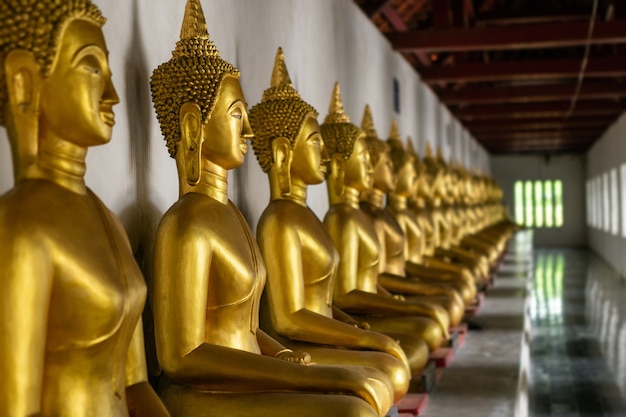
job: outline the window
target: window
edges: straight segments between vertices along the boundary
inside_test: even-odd
[[[596,185],[596,209],[597,217],[596,228],[601,229],[603,225],[603,211],[602,206],[603,202],[602,187],[602,177],[598,176],[595,181]]]
[[[548,228],[557,227],[562,227],[564,219],[563,212],[563,192],[562,181],[558,180],[547,180],[543,181],[537,180],[535,181],[516,181],[514,185],[515,209],[515,218],[517,223],[523,224],[528,227],[534,227],[539,228],[544,227]]]
[[[626,238],[626,163],[621,165],[620,169],[621,201],[621,214],[622,236]]]
[[[619,234],[619,212],[618,189],[618,183],[617,170],[612,168],[610,175],[610,190],[611,194],[610,198],[611,208],[610,206],[611,214],[611,233],[615,235]]]
[[[603,230],[608,233],[610,229],[610,208],[609,181],[609,177],[608,173],[604,173],[602,177],[603,196],[602,201],[603,199]]]

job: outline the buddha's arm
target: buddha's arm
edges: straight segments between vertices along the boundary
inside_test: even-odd
[[[379,275],[379,282],[384,288],[393,293],[420,295],[441,295],[448,294],[450,291],[440,287],[436,287],[426,283],[420,282],[416,280],[385,273]]]
[[[311,363],[311,356],[309,353],[301,351],[293,351],[287,348],[269,335],[259,328],[256,333],[259,346],[263,355],[265,355],[280,359],[285,361],[303,364],[307,365]]]
[[[0,280],[2,287],[0,294],[0,308],[3,313],[0,322],[0,375],[2,379],[0,386],[0,416],[27,416],[36,415],[40,412],[46,345],[47,319],[53,278],[53,264],[48,251],[40,245],[32,243],[38,238],[11,235],[15,232],[9,225],[3,225],[0,229]]]
[[[267,288],[270,307],[275,313],[276,320],[274,324],[275,328],[281,335],[296,340],[311,343],[350,348],[375,348],[382,349],[385,342],[378,340],[377,334],[359,329],[345,323],[309,310],[305,307],[305,297],[304,274],[308,273],[303,269],[304,263],[298,234],[296,230],[283,224],[273,224],[267,221],[259,232],[260,248],[264,255],[268,272]],[[272,255],[278,253],[282,254],[280,256]]]
[[[126,366],[126,398],[130,417],[170,417],[168,412],[148,382],[144,349],[143,328],[141,318],[137,324],[132,338],[127,357]]]

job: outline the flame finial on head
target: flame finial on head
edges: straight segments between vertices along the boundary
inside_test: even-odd
[[[433,159],[433,155],[432,148],[430,142],[426,142],[425,151],[425,158]]]
[[[373,118],[369,104],[368,103],[365,107],[364,113],[361,125],[361,127],[365,132],[368,137],[378,138],[378,135],[375,129]]]
[[[276,53],[274,65],[271,77],[270,87],[274,88],[279,87],[293,87],[285,62],[284,54],[282,48],[278,47],[277,53]]]
[[[324,121],[324,123],[350,123],[350,119],[345,113],[341,96],[340,87],[337,81],[334,86],[331,99],[329,108],[329,112]]]
[[[185,39],[200,38],[209,39],[208,31],[203,11],[199,0],[188,0],[186,4],[180,35],[180,39]]]
[[[391,123],[389,138],[390,140],[397,141],[401,142],[402,141],[396,118],[395,120],[394,118]]]

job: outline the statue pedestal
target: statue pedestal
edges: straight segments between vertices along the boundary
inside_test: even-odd
[[[441,347],[430,354],[429,359],[433,361],[438,368],[443,368],[448,366],[454,356],[454,349],[447,347]]]
[[[417,416],[421,415],[424,411],[428,403],[429,399],[428,394],[419,394],[409,393],[397,403],[397,405],[399,412],[399,417],[402,415],[413,416]]]
[[[437,380],[436,367],[434,361],[429,361],[423,369],[420,374],[414,376],[411,380],[409,388],[409,393],[429,393],[433,391],[436,385]]]
[[[455,354],[459,348],[464,344],[466,335],[468,330],[468,327],[466,323],[462,323],[457,326],[453,328],[451,328],[449,332],[451,336],[449,342],[449,346],[454,350]]]

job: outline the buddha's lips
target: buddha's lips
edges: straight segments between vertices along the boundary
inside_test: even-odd
[[[111,111],[101,111],[101,118],[106,125],[113,126],[115,123],[115,114]]]
[[[241,142],[239,146],[241,151],[243,155],[247,154],[248,148],[248,146],[246,142]]]

